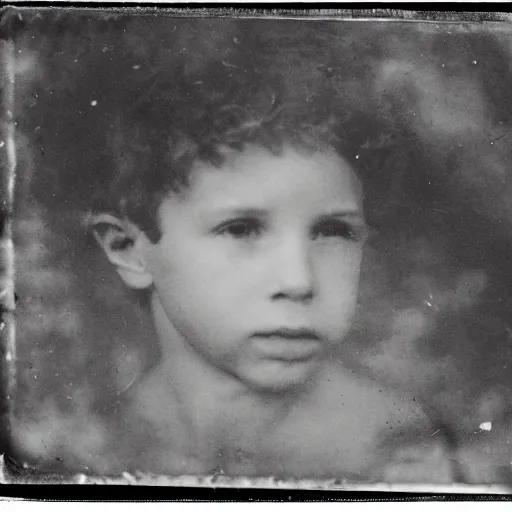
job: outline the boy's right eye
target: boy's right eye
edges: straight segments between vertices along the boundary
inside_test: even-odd
[[[258,219],[250,218],[240,219],[231,220],[222,224],[216,228],[215,232],[222,235],[227,235],[238,239],[253,238],[260,234],[263,227]]]

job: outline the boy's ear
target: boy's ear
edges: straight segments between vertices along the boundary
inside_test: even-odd
[[[127,220],[123,220],[109,214],[102,213],[89,216],[89,222],[96,240],[106,254],[109,260],[115,267],[126,285],[134,289],[146,289],[153,283],[153,278],[147,267],[144,254],[145,237],[142,231],[135,225]]]

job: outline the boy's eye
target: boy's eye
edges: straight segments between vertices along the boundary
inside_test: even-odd
[[[317,223],[314,228],[312,234],[313,240],[321,237],[330,238],[336,237],[348,240],[359,241],[364,237],[364,228],[341,219],[326,219]]]
[[[234,238],[249,238],[254,237],[260,234],[262,230],[262,226],[260,220],[247,218],[248,219],[237,219],[224,223],[216,229],[217,233],[230,236]]]

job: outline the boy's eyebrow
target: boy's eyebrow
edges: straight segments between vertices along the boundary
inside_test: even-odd
[[[353,218],[364,219],[364,215],[362,209],[357,207],[352,209],[336,210],[328,211],[320,215],[320,218],[331,217],[349,217]]]
[[[254,214],[259,215],[267,214],[269,210],[267,208],[251,207],[240,207],[234,206],[232,207],[228,206],[226,207],[220,207],[214,211],[216,212],[223,213],[250,214]],[[356,206],[352,208],[329,210],[321,213],[322,216],[361,216],[362,214],[361,208]]]
[[[215,217],[228,215],[244,217],[263,217],[268,215],[269,213],[268,209],[255,207],[222,207],[209,214]],[[356,220],[365,221],[365,217],[361,208],[355,207],[354,208],[340,209],[325,211],[318,215],[318,219],[333,218],[347,218]]]
[[[223,207],[214,210],[213,215],[223,215],[227,214],[241,216],[263,216],[268,214],[268,210],[264,208],[248,207]]]

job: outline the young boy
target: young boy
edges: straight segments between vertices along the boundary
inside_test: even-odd
[[[116,156],[111,184],[97,200],[90,218],[96,238],[126,285],[147,294],[161,350],[160,361],[131,392],[129,412],[125,410],[115,430],[117,441],[104,453],[108,472],[139,470],[158,474],[191,475],[275,476],[281,478],[330,478],[371,481],[451,482],[451,469],[444,448],[426,416],[416,402],[352,372],[335,355],[350,332],[357,306],[360,266],[367,231],[363,206],[362,184],[342,145],[346,143],[334,118],[321,109],[272,92],[268,83],[224,69],[225,78],[206,74],[216,86],[210,88],[202,77],[162,81],[151,89],[117,121],[110,142]]]

